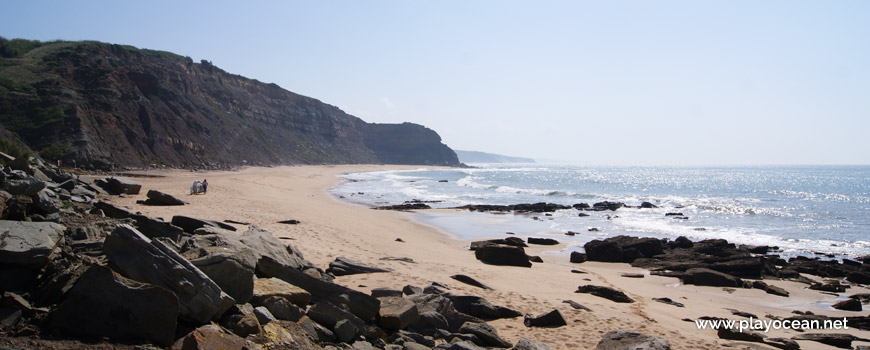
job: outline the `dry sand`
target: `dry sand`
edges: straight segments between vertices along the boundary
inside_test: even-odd
[[[835,297],[806,289],[804,284],[785,281],[767,281],[791,292],[791,297],[785,298],[745,289],[728,292],[721,288],[680,285],[677,279],[650,275],[646,271],[623,264],[590,262],[571,265],[566,255],[542,254],[560,247],[531,247],[529,255],[541,255],[545,262],[529,268],[493,266],[480,263],[467,248],[469,242],[455,239],[436,228],[417,223],[409,213],[376,210],[342,201],[327,191],[343,181],[337,176],[344,173],[420,167],[365,165],[249,168],[238,171],[209,172],[167,171],[148,173],[165,177],[136,178],[143,186],[142,194],[126,198],[114,197],[111,201],[149,216],[169,219],[175,214],[222,221],[228,219],[251,223],[272,232],[285,242],[299,248],[307,259],[324,268],[338,256],[389,269],[393,272],[339,277],[335,282],[366,292],[377,287],[401,288],[408,284],[424,287],[434,281],[448,284],[454,293],[480,295],[494,303],[536,315],[557,307],[570,325],[554,329],[525,327],[521,318],[491,321],[503,337],[512,342],[524,337],[546,342],[554,349],[592,349],[605,332],[619,328],[667,338],[673,349],[766,348],[718,339],[715,330],[698,330],[694,323],[682,319],[715,316],[738,320],[726,308],[750,312],[762,317],[768,314],[787,318],[793,310],[807,310],[830,316],[856,316],[864,313],[820,309],[816,302],[832,303]],[[630,304],[619,304],[592,295],[574,293],[578,286],[586,284],[607,285],[623,290],[637,302]],[[189,205],[177,207],[138,206],[134,201],[145,198],[148,189],[155,189],[183,198]],[[467,274],[494,288],[486,291],[450,279],[453,274]],[[209,179],[209,193],[204,195],[188,195],[193,179]],[[686,305],[681,308],[653,301],[652,297],[668,297]],[[593,312],[575,310],[561,301],[572,299],[590,308]],[[835,349],[815,342],[799,341],[803,349]],[[378,260],[384,257],[405,257],[414,259],[414,263]],[[620,277],[623,272],[646,272],[643,279]],[[870,339],[870,332],[852,329],[843,332]],[[794,336],[795,331],[770,331],[769,336]],[[276,222],[290,219],[300,220],[301,224],[289,225]],[[583,269],[587,274],[570,273],[571,269]],[[852,288],[848,293],[868,292],[860,288]],[[245,225],[234,225],[245,231]]]

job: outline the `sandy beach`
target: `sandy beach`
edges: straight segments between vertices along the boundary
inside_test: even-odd
[[[416,222],[411,213],[377,210],[343,201],[327,191],[342,181],[338,176],[343,173],[395,169],[414,169],[418,166],[344,165],[259,168],[246,168],[238,171],[196,172],[173,170],[147,173],[161,177],[141,177],[134,179],[143,185],[142,194],[125,198],[111,197],[110,202],[150,216],[169,219],[176,214],[220,221],[233,220],[259,226],[299,249],[309,261],[322,268],[339,256],[388,269],[392,272],[337,277],[336,282],[364,292],[379,287],[401,288],[409,284],[423,287],[435,281],[449,285],[452,293],[483,296],[494,303],[534,315],[559,308],[569,325],[558,328],[526,328],[521,317],[490,322],[501,336],[514,344],[521,336],[548,343],[552,349],[593,349],[604,333],[619,328],[667,338],[673,349],[767,349],[771,347],[718,339],[716,331],[697,329],[696,324],[682,320],[710,316],[739,320],[744,318],[733,315],[728,309],[750,312],[762,318],[766,315],[790,317],[793,310],[809,310],[816,314],[842,317],[866,314],[819,307],[842,299],[813,290],[797,282],[769,280],[765,282],[787,289],[791,297],[774,296],[755,289],[724,290],[720,288],[680,285],[678,279],[651,275],[647,271],[624,264],[591,262],[571,264],[566,255],[543,253],[559,250],[559,246],[533,246],[527,249],[530,255],[540,255],[544,261],[529,268],[494,266],[481,263],[468,248],[470,242],[458,240],[436,228]],[[588,294],[574,293],[578,286],[587,284],[604,285],[620,289],[634,299],[636,303],[620,304]],[[135,202],[144,198],[148,189],[156,189],[184,199],[188,205],[174,207],[145,206]],[[454,274],[470,275],[494,289],[485,290],[466,285],[450,278]],[[193,180],[207,178],[210,190],[204,195],[188,195]],[[837,349],[817,342],[799,341],[802,349]],[[791,337],[800,333],[773,329],[767,335],[773,337]],[[686,305],[682,308],[653,301],[660,297],[667,297]],[[870,331],[850,330],[822,332],[847,333],[870,339]],[[589,308],[592,312],[576,310],[562,300],[573,300]],[[415,262],[379,260],[385,257],[407,257]],[[620,277],[625,272],[645,273],[645,278]],[[867,293],[868,289],[855,286],[845,294]],[[300,220],[295,226],[277,222],[289,219]],[[585,274],[571,273],[572,269],[584,270]],[[244,231],[246,225],[233,225]],[[852,345],[870,345],[862,341]]]

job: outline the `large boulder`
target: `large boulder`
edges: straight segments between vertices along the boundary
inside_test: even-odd
[[[273,261],[282,265],[287,268],[298,269],[304,269],[313,265],[302,257],[302,253],[291,246],[286,245],[271,233],[254,226],[250,226],[248,230],[240,236],[241,242],[255,253],[261,257],[270,257]],[[258,271],[259,269],[259,261],[258,263]]]
[[[49,194],[49,189],[43,189],[36,194],[32,196],[33,206],[42,212],[46,214],[50,214],[55,213],[59,211],[59,209],[54,202]]]
[[[446,294],[446,297],[449,298],[456,310],[463,313],[486,320],[492,320],[504,318],[512,318],[522,316],[520,312],[506,307],[494,305],[483,297],[475,296],[462,296],[450,294]]]
[[[558,309],[554,309],[549,312],[545,313],[535,316],[528,314],[524,316],[524,325],[527,327],[550,327],[554,328],[557,327],[566,326],[567,323],[560,311]]]
[[[509,348],[513,345],[499,336],[495,328],[485,323],[467,322],[460,327],[459,332],[465,334],[471,334],[476,336],[483,343],[477,345],[502,348]]]
[[[705,268],[690,268],[683,275],[683,282],[686,284],[692,284],[700,286],[736,287],[742,287],[743,283],[741,279],[737,277],[721,272]]]
[[[176,294],[180,303],[180,313],[183,318],[199,323],[206,323],[220,315],[236,302],[222,291],[208,276],[175,251],[159,241],[149,239],[128,225],[119,225],[105,238],[104,249],[109,261],[120,269],[124,274],[132,279],[166,288]]]
[[[623,330],[614,330],[605,334],[596,346],[595,350],[670,350],[670,344],[666,339]]]
[[[94,205],[95,208],[103,211],[104,215],[111,218],[120,219],[129,217],[134,214],[126,209],[113,205],[107,202],[101,201],[97,201]]]
[[[359,334],[366,330],[366,323],[355,315],[349,311],[339,307],[327,301],[323,301],[315,304],[308,310],[307,316],[316,322],[336,331],[337,326],[342,326],[343,330],[350,330],[354,336]]]
[[[169,206],[175,206],[187,204],[185,202],[173,196],[160,191],[155,190],[151,189],[146,194],[148,200],[144,203],[148,205]]]
[[[403,329],[418,321],[420,316],[416,305],[414,301],[400,297],[384,297],[379,299],[381,303],[379,314],[379,324],[382,328],[395,330]]]
[[[340,305],[344,305],[355,315],[366,322],[374,320],[380,310],[380,302],[371,296],[349,288],[313,277],[298,269],[288,267],[270,256],[264,254],[257,263],[257,270],[259,274],[280,279],[298,287],[321,299]]]
[[[859,311],[857,312],[863,311],[862,304],[858,299],[851,299],[851,298],[832,304],[832,308],[840,310],[849,311]]]
[[[350,259],[342,257],[337,257],[334,261],[330,263],[327,272],[331,273],[336,276],[340,276],[358,274],[389,272],[389,270],[366,265]]]
[[[253,348],[252,344],[243,338],[223,330],[218,326],[211,324],[196,329],[179,340],[172,346],[171,350],[209,350],[213,349],[228,350],[236,350],[249,349]]]
[[[141,184],[131,180],[124,178],[110,177],[105,179],[108,187],[107,190],[118,194],[123,194],[134,195],[139,194],[141,188]]]
[[[58,308],[51,320],[51,327],[71,335],[105,337],[122,340],[147,340],[163,346],[171,345],[175,337],[179,307],[179,302],[175,294],[161,287],[124,278],[106,267],[95,265],[87,270],[70,291],[68,296]]]
[[[189,261],[215,282],[224,292],[230,296],[238,303],[246,303],[252,298],[254,287],[254,274],[255,262],[250,259],[245,259],[244,256],[240,256],[229,253],[212,253],[205,256]]]
[[[230,225],[221,222],[190,217],[178,215],[172,217],[171,222],[172,224],[181,228],[185,231],[183,232],[194,233],[198,229],[205,226],[212,226],[232,231],[236,231],[236,228]]]
[[[602,240],[594,240],[587,243],[584,246],[588,260],[592,261],[613,262],[626,262],[630,263],[639,258],[650,258],[663,252],[666,245],[662,240],[648,237],[642,238],[622,235]]]
[[[487,264],[494,265],[516,266],[523,267],[530,267],[533,265],[529,260],[529,256],[527,255],[522,247],[497,244],[489,244],[479,247],[475,251],[475,257],[482,262]]]
[[[32,177],[27,177],[20,179],[7,179],[3,184],[3,189],[14,196],[15,195],[33,196],[46,187],[45,182],[38,180]]]
[[[550,350],[549,344],[542,342],[533,341],[525,337],[522,337],[511,350]]]
[[[135,225],[146,237],[151,238],[165,237],[173,241],[178,242],[184,233],[183,229],[168,222],[166,222],[161,219],[157,219],[138,214],[132,215],[129,216],[135,220]]]
[[[611,300],[618,303],[632,303],[635,301],[629,297],[623,292],[607,286],[583,285],[585,286],[579,286],[576,293],[586,293],[590,294],[607,299]]]
[[[0,263],[7,264],[33,266],[41,266],[45,264],[60,242],[66,229],[64,225],[48,222],[28,222],[0,220]]]
[[[528,244],[545,245],[558,245],[559,241],[555,239],[549,238],[543,238],[529,237],[528,240]]]
[[[279,297],[285,299],[295,305],[303,308],[307,306],[311,299],[311,293],[277,278],[259,278],[254,281],[253,297],[251,301],[256,304],[261,304],[266,300],[273,297]]]

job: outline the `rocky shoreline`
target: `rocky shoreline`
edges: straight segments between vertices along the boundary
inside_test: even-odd
[[[485,348],[548,349],[550,339],[534,329],[567,329],[579,322],[564,310],[494,303],[475,292],[490,294],[499,287],[464,273],[450,276],[468,289],[434,282],[407,284],[402,288],[373,288],[368,294],[334,283],[335,276],[392,274],[391,269],[370,265],[368,261],[337,256],[325,270],[306,260],[298,249],[265,230],[238,220],[204,220],[191,215],[173,214],[169,221],[138,213],[105,200],[149,192],[148,199],[136,202],[144,208],[187,204],[168,194],[119,178],[85,180],[38,162],[4,169],[2,187],[8,194],[1,224],[7,226],[0,251],[3,296],[0,300],[0,344],[9,348],[202,349],[211,348],[244,349],[481,349]],[[692,242],[691,248],[661,240],[637,242],[630,237],[598,244],[618,252],[619,262],[634,256],[632,263],[645,261],[655,273],[688,272],[675,267],[678,260],[661,256],[702,258],[711,242]],[[558,244],[552,239],[523,240],[515,237],[495,242],[472,243],[476,252],[498,261],[506,250],[533,269],[545,259],[525,254],[526,246]],[[643,346],[653,349],[668,349],[671,345],[667,339],[626,330],[612,329],[599,333],[598,349],[624,349]],[[587,283],[569,287],[596,298],[637,299],[616,288]],[[505,321],[518,322],[536,336],[514,337],[511,343],[498,333]],[[712,261],[709,269],[745,258],[747,247],[726,247],[731,260]],[[592,246],[585,255],[571,256],[572,262],[597,261]],[[596,312],[573,300],[564,300],[572,309],[592,315]],[[848,272],[828,263],[818,263],[829,276]],[[846,341],[807,334],[803,341]],[[865,316],[850,318],[850,325],[867,324]],[[648,246],[661,247],[661,254],[644,255]],[[408,264],[415,265],[414,258],[388,258]],[[802,262],[801,269],[812,269],[814,263]],[[802,314],[796,318],[819,318],[824,316]],[[751,280],[751,272],[734,277]],[[763,258],[777,262],[769,253]],[[398,238],[394,244],[409,244]],[[785,277],[761,274],[766,278]],[[249,226],[240,231],[235,225]]]

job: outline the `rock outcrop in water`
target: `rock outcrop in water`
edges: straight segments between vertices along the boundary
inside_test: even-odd
[[[433,130],[414,124],[372,124],[347,114],[338,108],[309,97],[299,95],[279,87],[225,72],[207,61],[196,63],[189,58],[170,53],[95,42],[61,42],[43,43],[0,39],[0,130],[0,136],[16,133],[25,144],[53,161],[59,158],[65,163],[88,169],[161,166],[193,168],[218,168],[245,165],[375,163],[459,166],[458,158]],[[25,49],[15,51],[2,49],[21,45],[26,42]]]

